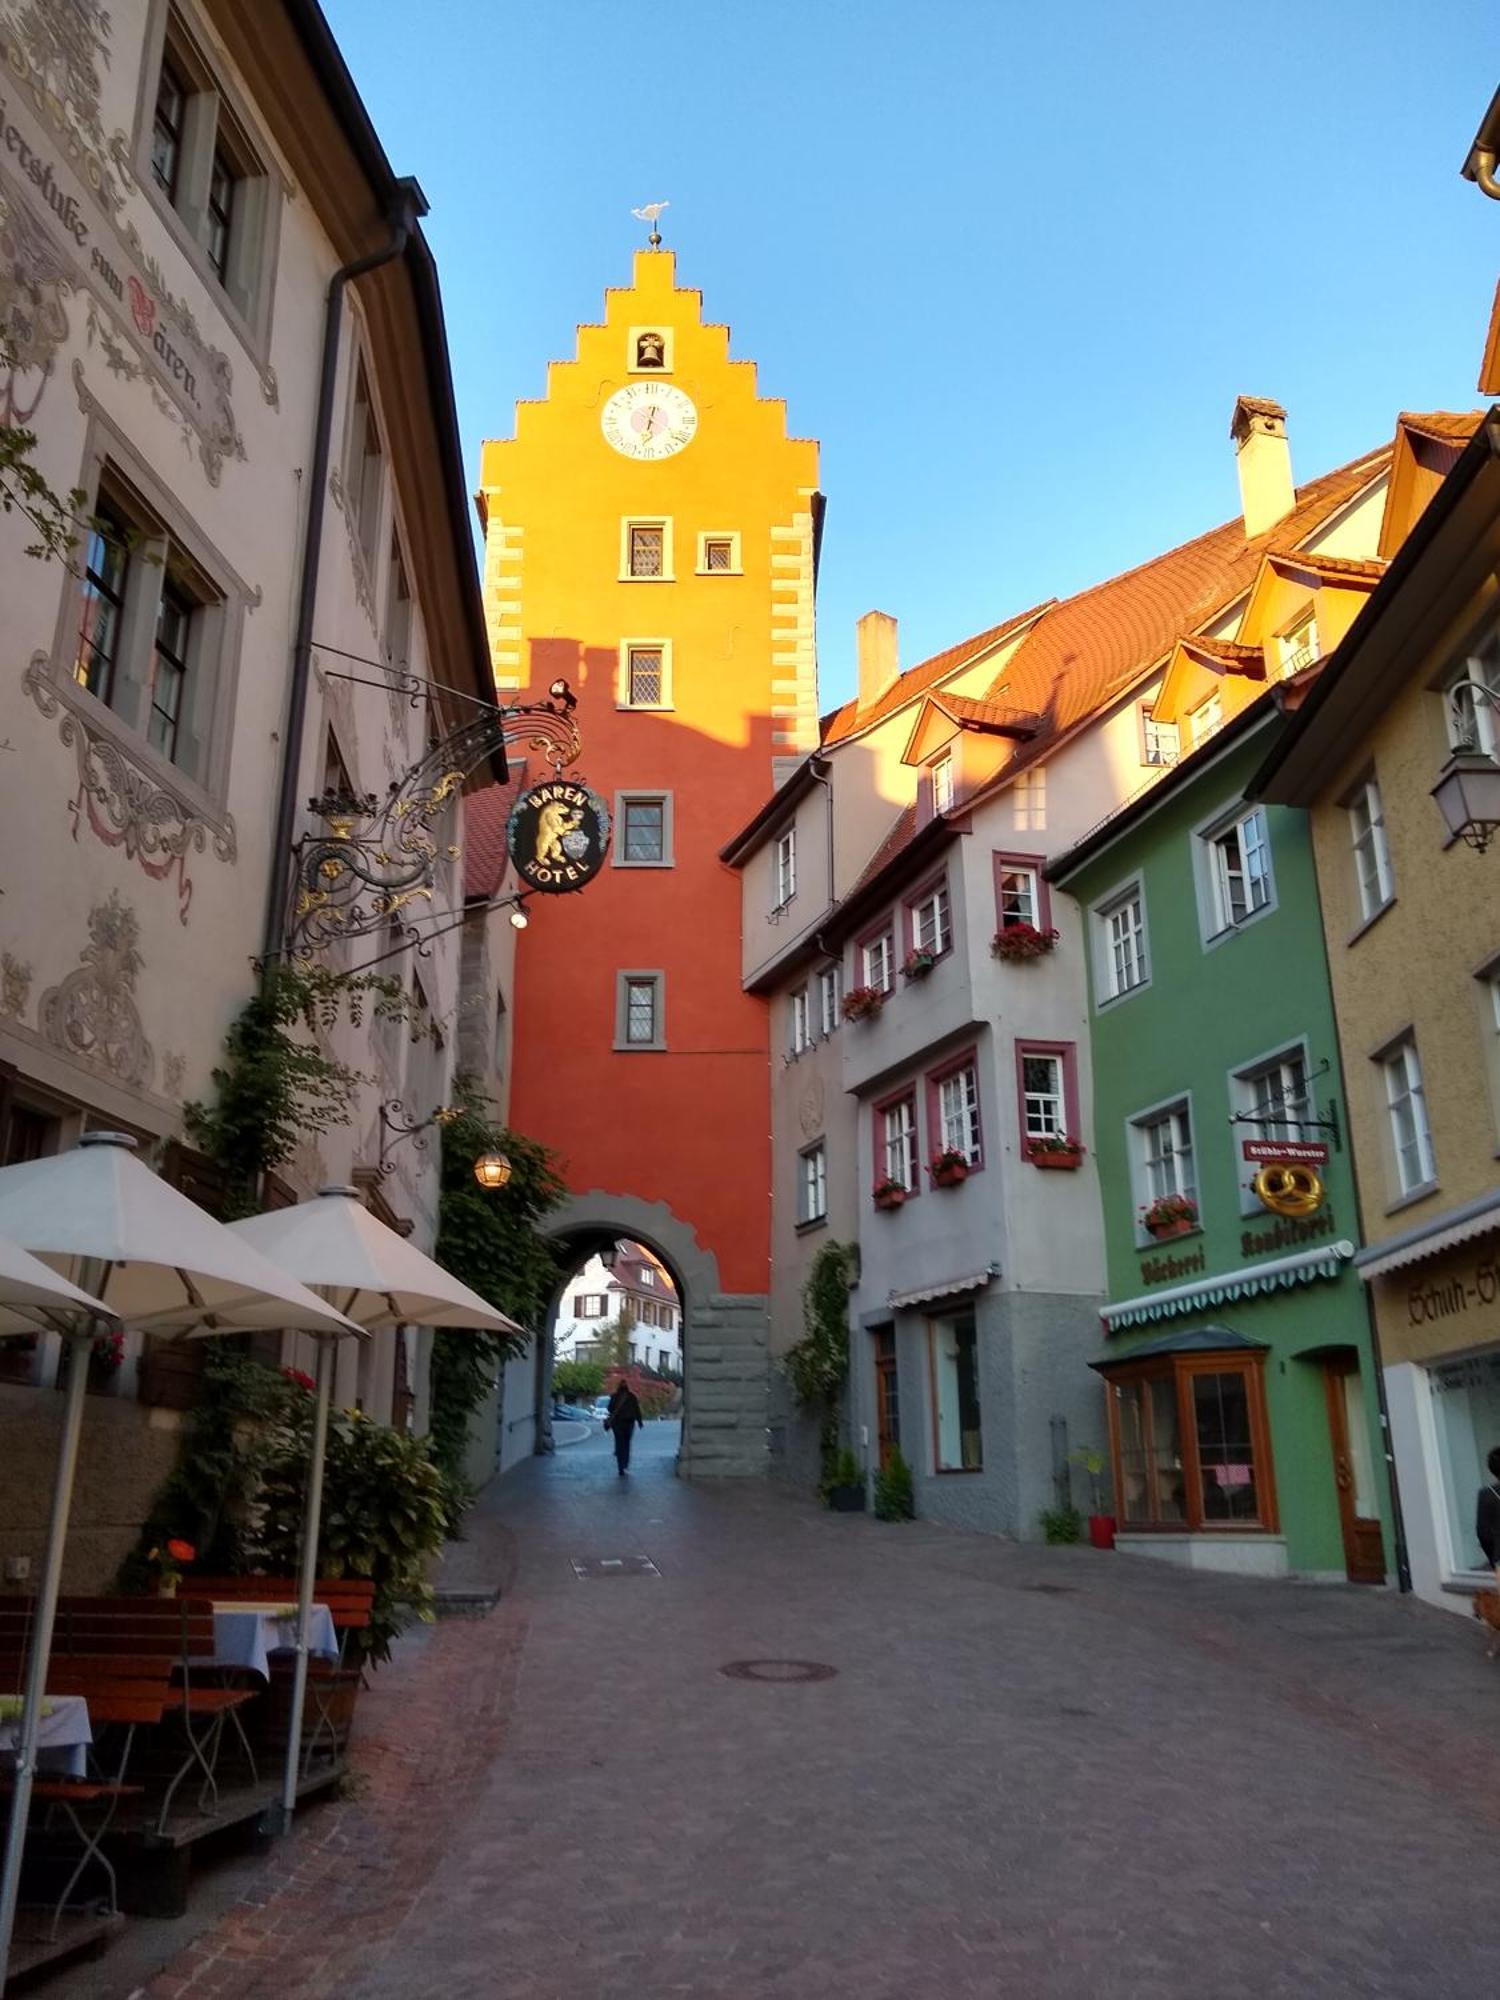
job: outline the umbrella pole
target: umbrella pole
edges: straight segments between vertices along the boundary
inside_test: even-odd
[[[325,1458],[335,1356],[335,1339],[324,1337],[318,1340],[314,1426],[305,1506],[299,1587],[297,1633],[289,1730],[281,1800],[280,1831],[286,1831],[295,1810],[301,1758],[301,1731],[306,1695],[313,1595],[316,1576]]]
[[[51,1514],[30,1647],[22,1714],[18,1731],[15,1773],[0,1889],[0,1984],[8,1972],[11,1943],[19,1893],[21,1867],[36,1760],[42,1706],[50,1658],[51,1644],[78,1453],[93,1327],[66,1337],[69,1363]]]

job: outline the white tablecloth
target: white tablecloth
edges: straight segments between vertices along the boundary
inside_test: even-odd
[[[38,1770],[83,1779],[87,1770],[87,1748],[93,1741],[86,1699],[75,1695],[45,1696],[38,1737]],[[0,1756],[9,1761],[14,1759],[19,1731],[18,1718],[0,1721]]]
[[[214,1605],[215,1651],[211,1664],[250,1670],[269,1680],[269,1653],[295,1646],[297,1619],[295,1607],[247,1602]],[[338,1655],[338,1642],[329,1606],[315,1602],[311,1608],[310,1653],[332,1658]]]

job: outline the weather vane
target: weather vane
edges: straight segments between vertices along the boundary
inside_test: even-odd
[[[668,201],[662,200],[649,203],[641,207],[632,209],[631,213],[635,219],[649,223],[651,228],[648,240],[649,247],[656,249],[661,247],[662,239],[657,226],[662,212],[670,205]]]

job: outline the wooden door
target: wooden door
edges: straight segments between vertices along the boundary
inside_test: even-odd
[[[891,1453],[900,1443],[899,1414],[899,1395],[894,1327],[877,1329],[874,1337],[875,1355],[878,1464],[882,1471],[887,1468]]]
[[[1329,1358],[1324,1367],[1325,1390],[1347,1577],[1352,1582],[1382,1583],[1385,1578],[1385,1557],[1375,1489],[1376,1469],[1364,1399],[1364,1386],[1357,1355],[1350,1353]]]

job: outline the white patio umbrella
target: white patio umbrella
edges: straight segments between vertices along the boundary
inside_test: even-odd
[[[0,1238],[0,1336],[35,1333],[39,1330],[69,1331],[81,1317],[108,1319],[111,1313],[104,1303],[58,1275],[39,1260],[8,1239]]]
[[[214,1333],[287,1326],[337,1336],[361,1331],[144,1166],[127,1135],[87,1133],[74,1150],[0,1169],[0,1233],[82,1290],[103,1313],[141,1331],[202,1329]],[[8,1964],[39,1729],[81,1429],[89,1344],[100,1322],[93,1316],[77,1316],[65,1335],[70,1351],[52,1510],[37,1599],[0,1892],[0,1981]]]
[[[250,1217],[229,1226],[237,1235],[330,1302],[349,1321],[366,1330],[406,1323],[522,1335],[523,1328],[369,1212],[353,1187],[334,1186],[297,1205]],[[321,1510],[327,1430],[332,1391],[333,1342],[319,1344],[313,1441],[304,1519],[292,1704],[283,1785],[283,1819],[288,1822],[295,1808]]]

